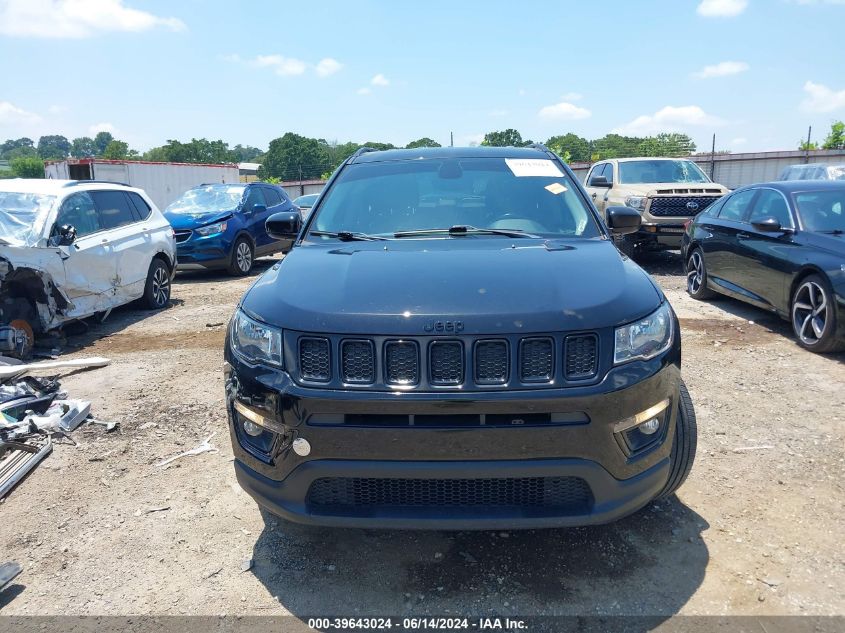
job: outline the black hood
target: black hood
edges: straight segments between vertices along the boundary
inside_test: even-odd
[[[356,242],[306,243],[293,249],[285,259],[258,279],[241,302],[245,311],[256,319],[281,328],[308,332],[397,335],[422,335],[431,321],[459,320],[464,324],[464,333],[481,335],[529,332],[571,331],[616,326],[646,315],[661,305],[662,294],[642,268],[622,256],[608,239],[545,240],[462,237],[441,239]]]

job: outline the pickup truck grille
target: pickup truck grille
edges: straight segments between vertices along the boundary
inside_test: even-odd
[[[491,508],[520,510],[525,509],[539,510],[546,509],[575,514],[589,511],[593,501],[591,489],[583,479],[576,477],[536,477],[473,479],[347,478],[334,477],[316,479],[309,488],[307,503],[313,511],[335,514],[350,514],[407,509],[437,511],[443,509]]]
[[[522,337],[512,336],[499,338],[469,337],[440,338],[423,336],[403,338],[371,337],[345,338],[337,336],[287,332],[285,348],[296,352],[287,361],[294,379],[305,384],[318,383],[336,388],[349,387],[365,387],[384,390],[399,388],[421,390],[457,388],[529,388],[563,386],[571,382],[582,382],[597,378],[602,362],[598,333],[585,333]]]
[[[714,202],[721,196],[685,196],[683,197],[655,197],[651,199],[651,203],[648,211],[652,216],[659,217],[688,217],[693,216],[704,210]],[[689,208],[688,205],[694,205],[694,208]]]

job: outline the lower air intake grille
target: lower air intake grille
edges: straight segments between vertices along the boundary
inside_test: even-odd
[[[522,340],[520,350],[520,372],[521,380],[525,382],[546,382],[552,379],[554,363],[554,344],[551,338],[528,338]]]
[[[348,383],[371,384],[375,379],[375,368],[373,344],[369,341],[343,341],[341,350],[343,380]]]
[[[456,341],[439,341],[431,344],[429,362],[431,385],[456,385],[463,383],[463,348],[461,343]]]
[[[330,362],[329,343],[327,339],[317,338],[301,338],[299,341],[299,365],[301,377],[305,380],[323,382],[328,382],[331,376],[330,367]]]
[[[597,364],[598,356],[597,352],[598,344],[597,336],[593,334],[570,336],[565,339],[565,378],[570,379],[582,379],[595,376],[597,372]]]
[[[508,350],[506,341],[479,341],[475,348],[475,381],[479,384],[502,384],[507,382],[509,365]]]
[[[585,481],[577,477],[530,477],[524,478],[472,479],[399,479],[377,478],[323,478],[313,481],[306,500],[313,509],[340,513],[395,508],[467,508],[471,507],[555,509],[560,512],[579,513],[586,512],[592,503],[592,494]]]
[[[192,234],[192,230],[176,230],[174,232],[175,236],[175,240],[178,244],[186,241],[190,238]]]
[[[385,344],[385,382],[394,385],[416,385],[419,381],[419,356],[417,344],[411,341],[392,341]]]

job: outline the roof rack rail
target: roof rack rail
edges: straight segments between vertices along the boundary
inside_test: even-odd
[[[371,152],[380,151],[370,147],[364,146],[355,151],[349,158],[350,161],[358,157],[363,154]]]
[[[542,143],[532,142],[528,147],[542,151],[546,153],[553,153],[547,146]]]
[[[122,186],[131,187],[131,185],[127,183],[116,181],[101,180],[91,179],[86,179],[82,180],[70,180],[62,186],[67,187],[76,186],[80,184],[105,184],[118,185]]]

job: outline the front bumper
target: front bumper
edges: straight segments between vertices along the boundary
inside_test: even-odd
[[[194,234],[187,241],[177,243],[177,258],[179,270],[187,270],[199,268],[214,268],[225,267],[229,265],[232,242],[226,239],[223,234],[216,234],[204,237]]]
[[[685,227],[683,223],[673,219],[673,222],[661,223],[645,221],[636,235],[642,239],[656,242],[656,243],[672,249],[676,249],[681,247],[682,237],[685,231]]]
[[[674,436],[680,375],[680,347],[678,343],[664,355],[647,362],[634,362],[614,369],[597,385],[559,389],[481,393],[388,393],[316,389],[299,386],[284,372],[249,366],[227,352],[227,400],[237,479],[242,487],[263,507],[289,520],[314,525],[435,529],[497,529],[575,526],[610,522],[638,510],[660,493],[668,478],[670,449]],[[317,506],[308,494],[317,480],[389,481],[384,486],[440,486],[443,482],[512,481],[538,481],[544,478],[578,478],[587,484],[589,500],[571,507],[466,504],[462,506],[376,505],[361,508]],[[571,422],[517,426],[462,426],[458,423],[437,428],[412,426],[376,427],[359,423],[370,415],[438,415],[506,414],[526,415],[548,410]],[[670,403],[661,429],[648,449],[631,452],[615,429],[619,421],[668,398]],[[282,433],[267,456],[252,450],[245,440],[232,404],[236,401],[271,420]],[[306,438],[312,450],[306,457],[295,454],[290,448],[293,438]],[[343,423],[343,415],[356,415],[357,424]],[[339,420],[337,424],[312,423],[316,420]]]

